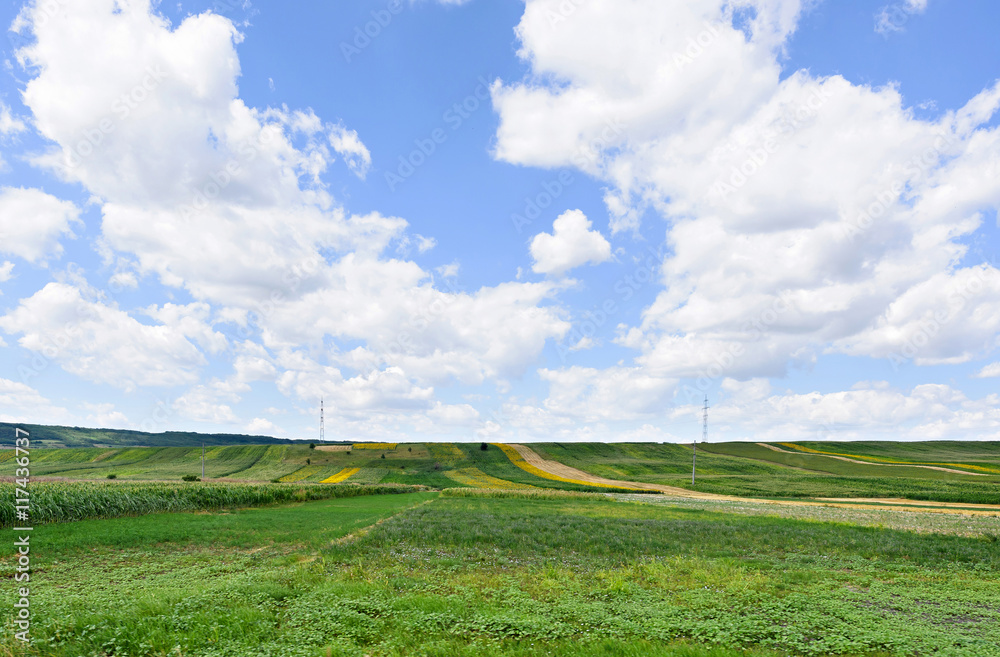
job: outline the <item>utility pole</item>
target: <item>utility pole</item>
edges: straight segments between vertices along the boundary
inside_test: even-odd
[[[319,429],[319,439],[321,443],[325,441],[324,406],[324,400],[321,396],[320,422]]]
[[[696,462],[696,456],[697,442],[696,440],[692,442],[693,448],[693,452],[692,475],[692,486],[696,485],[695,484]]]
[[[206,479],[205,478],[205,445],[203,442],[202,461],[202,480]]]

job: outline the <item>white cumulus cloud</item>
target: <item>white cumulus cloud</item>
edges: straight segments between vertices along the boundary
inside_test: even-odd
[[[72,236],[72,225],[79,222],[80,211],[73,203],[61,200],[38,189],[7,187],[1,187],[0,192],[0,252],[22,258],[30,262],[36,262],[58,256],[64,251],[59,241],[62,236]]]
[[[533,238],[529,249],[534,260],[533,271],[545,274],[560,275],[571,269],[587,263],[594,264],[605,262],[611,258],[611,245],[599,231],[591,230],[592,223],[581,210],[570,210],[562,214],[554,221],[552,234],[540,233]]]

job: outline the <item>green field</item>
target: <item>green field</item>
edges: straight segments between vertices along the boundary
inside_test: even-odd
[[[779,444],[780,452],[757,444],[733,442],[698,445],[698,482],[691,486],[691,445],[666,444],[537,443],[529,446],[541,456],[597,476],[628,482],[654,483],[719,494],[771,498],[905,498],[943,502],[1000,504],[1000,443],[813,443]],[[274,481],[314,485],[349,470],[348,483],[420,485],[438,489],[471,486],[465,471],[500,481],[500,486],[553,488],[580,492],[601,490],[592,486],[543,478],[519,468],[496,445],[480,450],[480,443],[409,443],[378,449],[325,450],[298,444],[208,446],[205,451],[205,477],[215,481],[264,482]],[[103,480],[111,476],[121,481],[179,481],[184,475],[201,477],[202,447],[36,448],[32,450],[32,476],[89,481]],[[14,454],[9,449],[0,453],[0,464],[9,460]],[[844,453],[855,462],[834,457]]]
[[[1000,467],[1000,446],[994,443],[779,443],[780,452],[752,443],[699,444],[697,490],[745,498],[695,499],[620,491],[542,477],[518,466],[497,445],[413,443],[364,448],[311,449],[309,444],[219,445],[205,449],[205,482],[181,482],[182,476],[201,476],[201,446],[31,448],[33,649],[18,654],[60,657],[401,656],[764,657],[851,655],[870,657],[1000,657],[1000,513],[944,514],[916,506],[905,512],[879,505],[821,506],[768,504],[768,499],[876,497],[1000,504],[1000,477],[968,474]],[[540,456],[601,477],[690,488],[690,445],[546,443],[530,445]],[[0,527],[15,526],[13,481],[0,483]],[[8,628],[16,590],[12,580],[0,593]],[[11,632],[0,638],[0,655],[15,655]],[[7,573],[13,571],[13,551],[0,552]],[[13,454],[7,449],[0,460],[13,474]]]
[[[880,497],[938,501],[943,502],[1000,504],[1000,474],[960,474],[922,467],[849,462],[821,454],[778,452],[751,442],[698,444],[698,476],[695,486],[691,485],[692,450],[690,445],[657,444],[541,443],[529,445],[542,456],[603,477],[661,484],[720,494],[767,498]],[[985,471],[1000,470],[1000,443],[956,443],[950,450],[948,443],[800,443],[804,447],[815,450],[861,455],[913,464],[940,464],[961,470],[963,465],[975,465]]]
[[[910,514],[913,531],[891,530],[848,520],[835,522],[686,508],[655,496],[636,496],[656,503],[617,501],[595,494],[462,491],[430,492],[312,501],[260,508],[178,513],[41,525],[33,533],[33,654],[57,657],[102,656],[310,656],[569,656],[774,657],[790,655],[850,655],[983,657],[1000,656],[1000,518],[986,518],[974,537],[923,523],[922,514]],[[4,610],[12,609],[13,585],[0,592]],[[12,633],[5,632],[0,654],[11,654]]]

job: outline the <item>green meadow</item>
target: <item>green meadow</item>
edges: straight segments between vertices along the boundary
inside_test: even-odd
[[[564,492],[493,492],[458,489],[295,502],[254,508],[160,514],[41,525],[33,534],[33,649],[26,654],[60,656],[311,656],[568,656],[775,657],[782,655],[937,655],[987,657],[1000,654],[1000,528],[971,537],[940,531],[901,531],[849,523],[746,515]],[[4,609],[11,609],[13,587],[3,589]],[[0,651],[13,650],[8,632]]]
[[[1000,657],[1000,510],[973,515],[935,513],[929,507],[777,505],[768,502],[871,497],[1000,504],[1000,449],[996,443],[862,443],[698,444],[698,481],[690,484],[691,445],[544,443],[529,446],[541,456],[595,476],[735,495],[743,500],[681,498],[548,478],[519,466],[496,445],[414,443],[393,445],[234,444],[206,447],[204,481],[184,481],[201,477],[202,448],[178,445],[31,449],[31,601],[33,642],[27,652],[4,632],[0,653],[61,657],[276,656],[463,657],[467,656],[764,657],[851,655],[870,657]],[[13,481],[0,482],[0,527],[15,526]],[[5,625],[10,626],[16,586],[11,575],[0,593]],[[13,573],[14,553],[0,550],[6,572]],[[0,462],[13,469],[10,450],[0,453]]]

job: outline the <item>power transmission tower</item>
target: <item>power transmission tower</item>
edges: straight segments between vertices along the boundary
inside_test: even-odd
[[[702,441],[704,444],[707,440],[708,404],[708,399],[706,394],[703,409],[703,437]],[[696,470],[697,441],[693,441],[692,481],[692,486],[695,486]]]
[[[708,413],[709,406],[708,405],[708,399],[706,394],[704,402],[703,415],[703,443],[707,442]]]
[[[325,438],[324,401],[321,396],[320,422],[319,429],[319,438],[320,442],[324,442]]]

